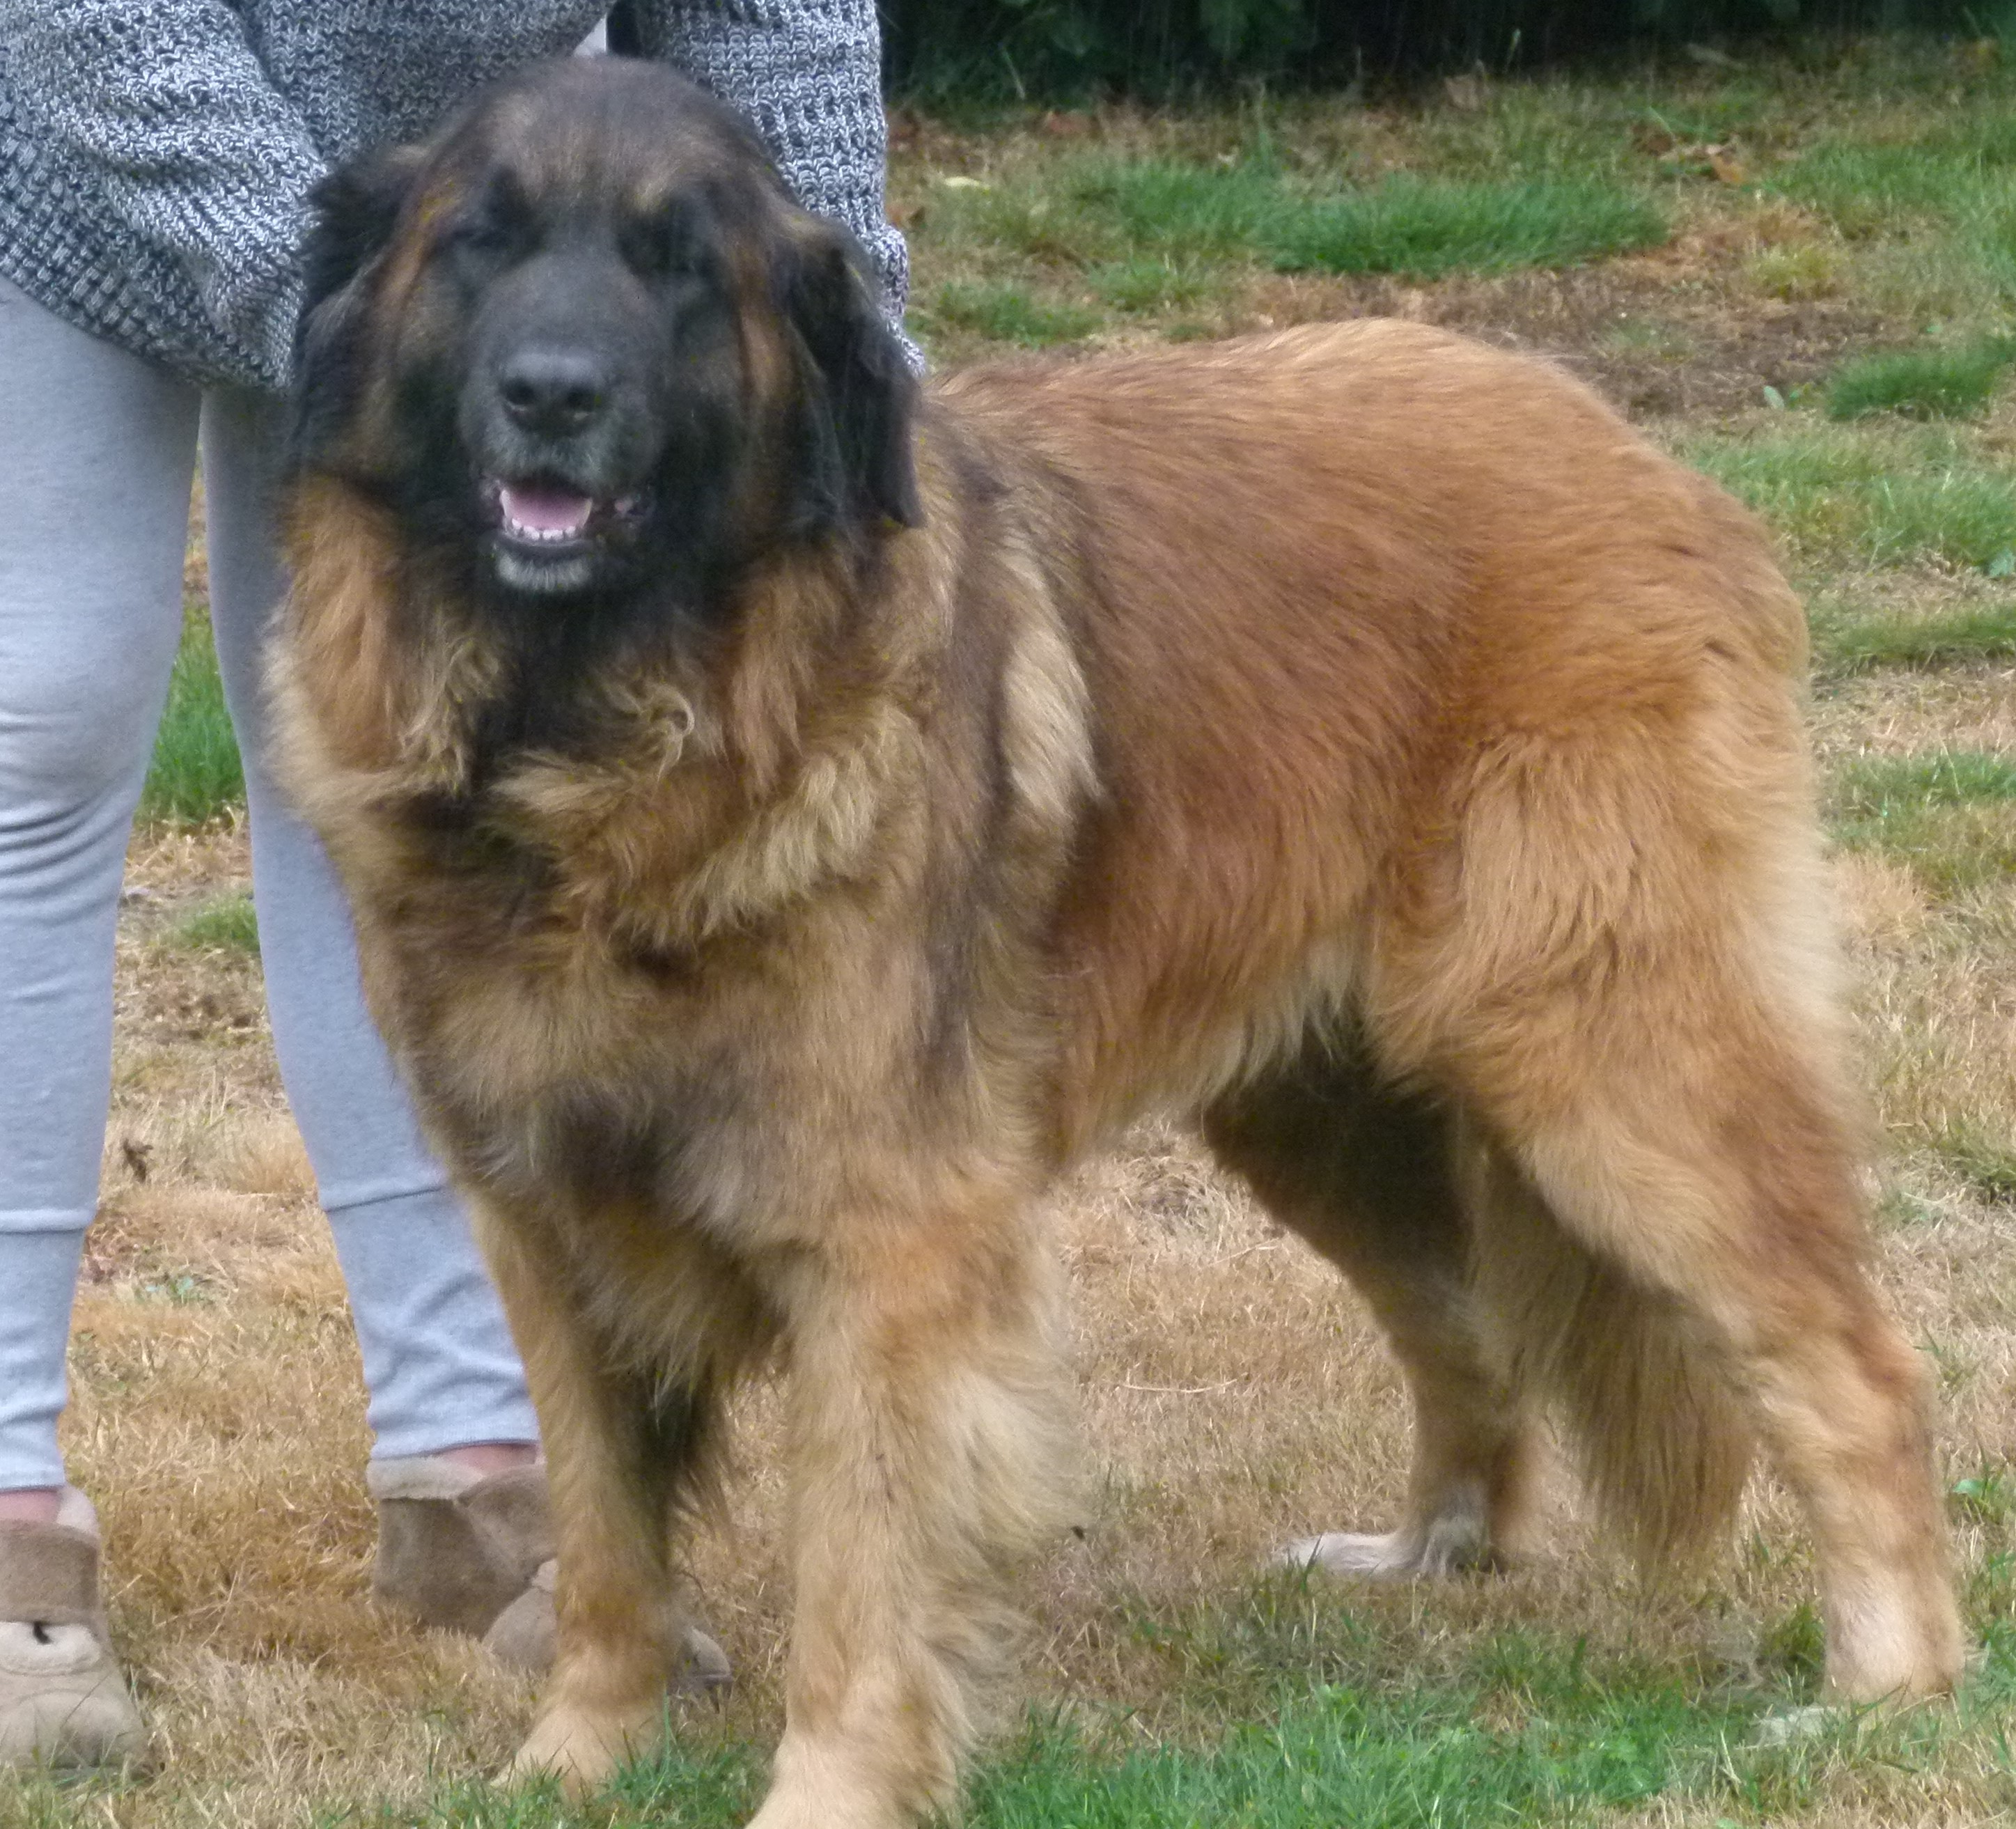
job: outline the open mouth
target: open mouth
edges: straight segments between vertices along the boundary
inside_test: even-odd
[[[556,482],[543,480],[512,481],[492,477],[485,491],[495,515],[498,533],[513,546],[560,556],[577,553],[614,527],[635,520],[642,513],[642,498],[635,493],[603,500]]]

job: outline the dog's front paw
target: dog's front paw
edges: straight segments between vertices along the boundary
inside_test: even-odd
[[[902,1829],[917,1819],[887,1798],[868,1795],[841,1794],[823,1797],[799,1784],[775,1784],[746,1829]]]
[[[776,1751],[771,1788],[746,1829],[906,1829],[927,1819],[936,1821],[951,1799],[954,1779],[949,1763],[933,1770],[919,1756],[928,1750],[912,1742],[906,1758],[901,1734],[873,1747],[838,1737],[823,1737],[787,1730]]]
[[[642,1712],[625,1716],[589,1712],[557,1702],[544,1710],[526,1740],[500,1775],[500,1783],[520,1785],[545,1777],[556,1777],[568,1797],[579,1799],[599,1788],[625,1762],[651,1750],[660,1737],[659,1715]]]

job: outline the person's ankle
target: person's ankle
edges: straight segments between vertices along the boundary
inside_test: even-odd
[[[467,1467],[481,1474],[488,1475],[531,1464],[539,1458],[539,1448],[536,1442],[487,1442],[460,1445],[437,1451],[437,1457]]]
[[[0,1523],[22,1523],[31,1525],[53,1525],[56,1521],[61,1501],[60,1488],[0,1489]]]

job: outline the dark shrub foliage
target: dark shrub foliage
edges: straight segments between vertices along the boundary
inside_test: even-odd
[[[1298,84],[1448,69],[1529,67],[1633,43],[1714,39],[1793,29],[1946,27],[1979,31],[1988,9],[1960,0],[882,0],[890,80],[895,91],[920,95],[1067,98],[1105,91],[1164,95],[1253,77]]]

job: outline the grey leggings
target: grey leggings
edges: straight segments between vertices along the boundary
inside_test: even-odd
[[[279,801],[261,766],[257,641],[279,588],[268,502],[280,410],[268,399],[229,390],[198,391],[66,324],[0,282],[0,493],[9,525],[0,541],[0,1490],[54,1485],[63,1478],[56,1438],[70,1309],[83,1233],[94,1215],[110,1088],[113,936],[125,847],[178,639],[185,524],[200,428],[215,633],[231,712],[247,758],[254,887],[268,1001],[283,1080],[307,1145],[352,1301],[378,1456],[419,1454],[465,1442],[535,1438],[521,1370],[458,1204],[416,1132],[405,1098],[362,1005],[349,916],[319,844]]]

